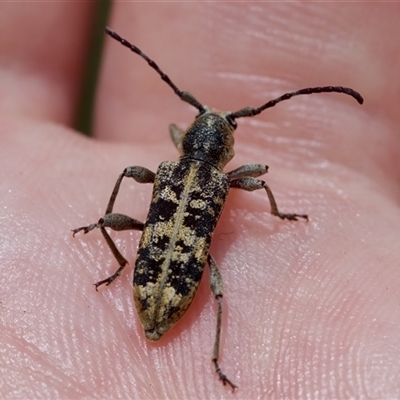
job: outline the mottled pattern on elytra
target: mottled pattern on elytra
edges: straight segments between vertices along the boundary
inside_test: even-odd
[[[206,261],[212,236],[225,202],[229,188],[229,180],[227,176],[208,164],[201,161],[182,159],[178,162],[164,162],[159,166],[154,183],[152,202],[139,245],[133,281],[134,298],[140,319],[148,338],[156,340],[179,320],[191,303],[199,285]]]

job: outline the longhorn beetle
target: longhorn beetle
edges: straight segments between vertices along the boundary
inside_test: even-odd
[[[215,339],[212,357],[216,373],[224,385],[229,384],[233,391],[236,387],[221,370],[218,363],[222,308],[222,278],[215,261],[209,252],[210,243],[230,188],[236,188],[248,191],[264,189],[269,199],[272,215],[292,221],[302,218],[308,221],[307,214],[280,213],[270,187],[263,181],[257,178],[267,172],[268,166],[260,164],[246,164],[228,173],[223,172],[223,168],[234,156],[233,146],[234,142],[233,134],[237,126],[236,119],[246,117],[252,117],[284,100],[300,95],[328,92],[344,93],[351,96],[362,105],[363,99],[359,93],[350,88],[335,86],[307,88],[285,94],[258,107],[246,107],[234,112],[221,112],[202,104],[190,93],[179,89],[155,62],[134,45],[122,38],[107,27],[106,33],[144,59],[172,89],[179,98],[196,108],[199,112],[191,126],[185,132],[172,123],[169,127],[170,135],[180,154],[178,162],[162,162],[155,173],[143,167],[133,166],[125,168],[118,178],[103,217],[96,223],[72,230],[73,236],[80,231],[87,233],[98,227],[119,264],[117,271],[109,277],[94,284],[96,289],[104,283],[107,287],[117,278],[128,263],[117,248],[105,228],[110,228],[115,231],[132,230],[142,231],[133,278],[133,294],[135,305],[147,339],[156,341],[179,321],[190,305],[198,288],[206,262],[210,269],[210,287],[218,305]],[[132,178],[140,183],[153,183],[153,191],[149,212],[145,223],[112,211],[123,178]]]

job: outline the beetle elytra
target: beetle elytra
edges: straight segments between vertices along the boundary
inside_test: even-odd
[[[103,217],[96,223],[72,230],[74,235],[82,230],[85,234],[98,227],[119,264],[118,270],[107,278],[94,284],[96,288],[104,284],[109,286],[120,274],[128,262],[115,245],[105,228],[110,228],[115,231],[130,230],[142,231],[133,278],[133,292],[136,308],[146,336],[150,340],[157,340],[177,323],[189,307],[195,295],[206,263],[210,269],[210,286],[218,306],[215,338],[212,359],[217,374],[222,383],[230,385],[232,389],[237,388],[221,370],[218,364],[222,308],[222,278],[216,263],[209,253],[210,243],[230,189],[236,188],[248,191],[265,190],[271,206],[271,214],[286,220],[308,219],[306,214],[280,213],[270,187],[259,177],[267,172],[268,166],[260,164],[247,164],[227,173],[223,172],[224,166],[234,157],[233,134],[237,126],[236,119],[246,117],[252,117],[282,101],[298,95],[328,92],[344,93],[363,103],[361,95],[352,89],[339,86],[313,87],[287,93],[258,107],[246,107],[234,112],[221,112],[203,105],[190,92],[181,91],[157,65],[139,49],[106,27],[106,33],[144,59],[173,90],[178,97],[198,110],[198,116],[185,132],[172,123],[169,128],[172,139],[180,154],[178,162],[162,162],[155,173],[141,166],[126,167],[118,178]],[[147,218],[144,223],[122,214],[112,212],[123,178],[132,178],[140,183],[153,183],[153,193]]]

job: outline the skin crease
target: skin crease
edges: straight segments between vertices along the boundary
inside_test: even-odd
[[[133,307],[130,282],[139,232],[112,234],[130,264],[117,282],[96,292],[92,285],[118,268],[99,231],[73,238],[69,230],[96,221],[103,213],[117,176],[127,165],[141,165],[154,170],[162,160],[177,160],[177,153],[168,136],[167,125],[174,122],[185,128],[193,119],[196,111],[179,100],[142,59],[107,37],[101,79],[98,86],[94,139],[85,139],[70,128],[76,109],[92,10],[88,3],[39,3],[28,5],[5,3],[0,6],[1,69],[0,74],[1,195],[0,294],[0,398],[292,398],[399,398],[400,350],[398,335],[400,321],[399,212],[398,72],[400,63],[398,4],[333,4],[125,3],[115,4],[109,26],[154,58],[180,89],[191,91],[201,101],[216,108],[236,110],[247,105],[259,105],[283,93],[308,86],[341,85],[356,89],[366,98],[363,107],[346,95],[330,94],[297,97],[252,119],[237,120],[235,156],[227,171],[248,162],[265,163],[271,168],[265,179],[271,187],[282,212],[309,213],[310,223],[281,221],[268,215],[269,206],[265,192],[232,191],[210,248],[224,278],[223,326],[220,361],[221,368],[239,388],[235,395],[218,381],[210,362],[217,308],[208,287],[208,271],[188,314],[158,343],[147,342]],[[152,186],[125,181],[115,209],[141,220],[145,218]]]

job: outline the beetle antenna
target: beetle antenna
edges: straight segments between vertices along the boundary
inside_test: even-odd
[[[353,97],[359,104],[363,104],[364,100],[362,96],[357,92],[350,88],[338,86],[328,86],[324,87],[313,87],[301,89],[296,91],[287,93],[275,99],[269,101],[263,105],[257,108],[251,107],[246,107],[239,110],[230,114],[230,117],[234,119],[245,117],[251,117],[259,114],[266,109],[273,107],[277,104],[282,101],[287,100],[295,96],[301,95],[305,95],[317,93],[342,93]]]
[[[105,31],[106,33],[126,47],[146,60],[150,67],[154,69],[160,76],[162,80],[166,82],[173,90],[178,97],[183,101],[188,103],[198,109],[200,113],[205,111],[204,107],[191,93],[184,91],[179,90],[175,84],[171,80],[168,75],[166,75],[152,59],[151,59],[137,47],[121,37],[116,33],[106,26]]]

